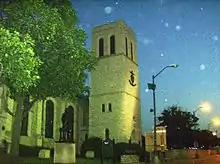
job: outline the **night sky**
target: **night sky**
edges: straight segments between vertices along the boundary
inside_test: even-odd
[[[117,1],[105,0],[72,0],[74,8],[77,12],[81,27],[85,29],[88,35],[87,45],[90,49],[91,30],[93,26],[120,19],[124,20],[135,32],[138,42],[138,55],[139,63],[142,123],[143,131],[151,130],[153,124],[152,115],[149,111],[152,106],[152,92],[147,90],[147,83],[151,81],[152,75],[157,73],[163,67],[173,63],[179,64],[179,68],[169,68],[156,79],[157,89],[156,97],[157,101],[157,112],[160,113],[166,106],[174,104],[180,105],[190,111],[196,110],[202,102],[206,101],[212,104],[212,114],[205,114],[200,111],[196,114],[201,119],[200,124],[202,128],[207,128],[210,119],[215,116],[220,116],[220,0],[126,0]]]

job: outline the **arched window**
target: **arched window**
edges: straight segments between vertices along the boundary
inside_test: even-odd
[[[112,104],[110,103],[108,104],[109,110],[109,112],[112,112]]]
[[[21,132],[19,133],[23,136],[27,136],[28,127],[28,123],[29,113],[27,109],[29,106],[30,100],[30,96],[29,95],[25,95],[24,102],[23,100],[25,110],[23,114],[22,123],[21,128]]]
[[[85,137],[85,141],[89,140],[88,139],[88,134],[86,132]]]
[[[45,130],[45,137],[48,138],[53,138],[53,130],[54,114],[54,104],[51,100],[47,100],[46,103],[46,115]]]
[[[99,57],[104,56],[104,40],[105,39],[101,38],[99,40]]]
[[[113,34],[110,38],[110,55],[115,54],[115,36]]]
[[[105,112],[105,104],[102,104],[102,112]]]
[[[70,133],[70,138],[69,138],[72,142],[74,138],[74,108],[71,106],[70,105],[67,109],[67,113],[68,113],[67,117],[69,125],[68,123],[69,128],[68,126],[68,128],[71,132]]]
[[[23,136],[27,136],[28,126],[28,122],[29,114],[26,110],[26,112],[24,112],[22,120],[21,130],[20,134]]]
[[[83,107],[82,112],[83,117],[81,118],[83,118],[82,123],[83,127],[87,125],[88,116],[87,113],[86,108],[84,108]]]
[[[105,139],[109,139],[110,135],[109,133],[110,133],[108,128],[106,128],[105,131]]]
[[[128,56],[128,40],[126,36],[125,39],[125,44],[126,52],[126,56]]]
[[[131,60],[133,60],[133,44],[131,43],[130,47],[131,45]]]
[[[128,142],[129,142],[130,145],[131,143],[131,136]]]

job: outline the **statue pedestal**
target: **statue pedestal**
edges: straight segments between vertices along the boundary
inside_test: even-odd
[[[54,146],[54,163],[65,164],[72,164],[76,163],[76,156],[75,143],[58,142],[56,142]]]

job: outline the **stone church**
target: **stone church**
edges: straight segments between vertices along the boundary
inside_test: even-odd
[[[80,151],[80,147],[83,141],[89,137],[100,137],[104,139],[106,133],[117,142],[126,142],[130,141],[136,143],[140,141],[141,134],[140,105],[138,73],[137,48],[136,38],[134,32],[122,21],[118,20],[110,23],[94,27],[92,31],[92,48],[99,59],[95,70],[92,71],[90,75],[90,85],[91,89],[89,98],[78,98],[75,102],[71,102],[58,98],[53,98],[49,97],[44,101],[36,102],[29,113],[24,116],[22,123],[20,144],[28,146],[34,146],[48,148],[53,148],[55,141],[58,141],[60,136],[59,130],[62,126],[61,117],[67,107],[72,110],[73,134],[73,139],[76,144],[76,150],[79,155]],[[1,85],[0,92],[0,141],[5,140],[10,143],[11,141],[11,137],[13,117],[5,109],[5,103],[11,111],[13,113],[16,106],[15,102],[7,96],[7,88]]]

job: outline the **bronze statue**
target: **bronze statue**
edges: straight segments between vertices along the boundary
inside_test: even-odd
[[[69,106],[69,107],[65,109],[65,111],[62,115],[62,128],[60,128],[60,141],[68,142],[72,142],[73,140],[73,112],[71,108],[71,106]]]
[[[66,108],[64,113],[62,115],[62,128],[60,128],[60,140],[63,141],[67,141],[67,126],[68,122],[67,117],[68,112],[67,114],[67,108]]]

